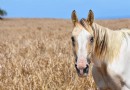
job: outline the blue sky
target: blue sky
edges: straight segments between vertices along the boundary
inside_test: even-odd
[[[101,19],[118,18],[130,18],[130,0],[0,0],[0,6],[1,8],[6,10],[8,14],[7,17],[20,18],[64,18],[68,19],[72,16],[71,15],[72,10],[76,10],[79,17],[80,18],[86,18],[88,13],[89,9],[92,9],[95,15],[95,18]]]

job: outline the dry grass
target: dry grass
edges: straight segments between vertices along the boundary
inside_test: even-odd
[[[89,77],[85,78],[79,78],[75,70],[74,63],[74,59],[73,54],[71,48],[71,38],[70,40],[71,35],[72,25],[70,21],[68,20],[45,19],[44,19],[6,19],[8,20],[0,21],[0,90],[89,90],[96,89],[96,88],[90,73]],[[122,19],[124,20],[104,20],[106,21],[99,20],[95,22],[97,22],[104,26],[108,26],[110,28],[115,29],[123,27],[130,27],[130,20],[126,19]]]

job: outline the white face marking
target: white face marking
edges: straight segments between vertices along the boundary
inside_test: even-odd
[[[86,60],[87,56],[87,51],[86,47],[87,49],[87,45],[90,35],[90,34],[87,30],[83,29],[80,33],[77,39],[78,45],[78,50],[77,57],[78,55],[78,60],[82,59],[81,58]]]

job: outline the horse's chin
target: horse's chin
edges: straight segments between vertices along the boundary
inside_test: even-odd
[[[78,73],[78,76],[82,78],[85,77],[89,76],[88,75],[87,73],[81,74]]]

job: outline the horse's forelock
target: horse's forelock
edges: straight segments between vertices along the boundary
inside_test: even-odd
[[[86,30],[93,35],[93,31],[91,26],[89,24],[86,19],[82,18],[80,21],[80,23],[85,29]]]

